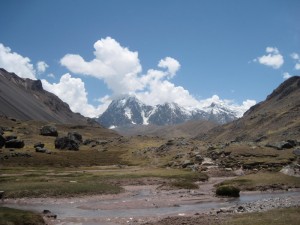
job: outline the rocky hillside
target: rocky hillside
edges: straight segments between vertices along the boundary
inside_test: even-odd
[[[98,120],[100,124],[106,127],[111,128],[136,125],[157,125],[161,126],[166,125],[173,125],[183,123],[189,121],[201,120],[208,121],[219,124],[224,124],[232,121],[237,119],[237,113],[230,109],[224,106],[220,105],[214,103],[209,106],[202,109],[187,109],[175,103],[167,103],[160,105],[153,106],[147,105],[138,100],[137,98],[131,96],[129,97],[125,97],[114,100],[109,106],[107,110],[100,116]]]
[[[90,119],[88,119],[77,113],[73,113],[70,109],[67,103],[63,102],[55,95],[44,90],[41,81],[39,80],[24,79],[19,77],[14,73],[10,73],[3,69],[0,69],[0,115],[15,118],[21,120],[27,120],[48,121],[62,123],[91,124],[95,123]]]
[[[233,140],[240,141],[255,141],[259,142],[264,140],[268,141],[272,140],[277,141],[291,139],[299,139],[300,133],[300,76],[294,76],[284,82],[267,97],[265,101],[259,103],[248,110],[242,118],[225,125],[213,129],[207,134],[198,136],[198,138],[202,140],[227,141]]]

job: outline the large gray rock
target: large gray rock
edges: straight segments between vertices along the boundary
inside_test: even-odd
[[[25,144],[24,145],[24,141],[15,139],[11,139],[13,140],[6,141],[5,144],[5,148],[23,148]]]
[[[293,148],[295,146],[294,142],[290,141],[283,141],[274,143],[269,143],[265,146],[267,147],[276,148],[274,149],[280,150]]]
[[[40,130],[40,135],[47,136],[52,136],[57,137],[58,135],[58,133],[56,127],[47,125],[48,126],[43,126]]]
[[[82,141],[82,137],[79,133],[75,132],[69,132],[67,136],[63,137],[57,137],[55,141],[55,148],[63,150],[63,149],[70,150],[78,151],[79,149],[79,147]]]
[[[68,136],[68,138],[75,141],[79,143],[82,143],[82,135],[76,132],[69,132],[67,136]]]

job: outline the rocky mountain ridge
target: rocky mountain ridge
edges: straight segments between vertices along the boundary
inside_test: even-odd
[[[276,88],[271,94],[267,96],[266,100],[259,103],[253,106],[247,111],[245,113],[243,117],[230,123],[215,128],[205,134],[198,136],[198,139],[212,141],[254,141],[258,142],[265,141],[285,141],[289,139],[299,139],[300,131],[300,76],[294,76],[285,81]]]
[[[187,109],[175,103],[169,103],[153,106],[147,105],[143,103],[134,96],[126,96],[112,101],[107,110],[98,118],[98,122],[102,125],[109,128],[113,128],[131,125],[173,125],[195,120],[201,120],[210,121],[219,124],[224,124],[237,119],[237,113],[230,109],[218,104],[213,103],[209,106],[202,109]]]
[[[59,99],[56,95],[44,90],[40,80],[23,79],[13,73],[9,73],[4,69],[0,68],[0,115],[17,119],[24,120],[49,121],[50,122],[77,124],[96,124],[93,120],[86,118],[80,114],[71,111],[68,104]]]

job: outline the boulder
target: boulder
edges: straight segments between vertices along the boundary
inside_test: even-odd
[[[43,126],[40,130],[40,135],[47,136],[52,136],[57,137],[58,135],[58,133],[56,127],[47,125],[48,126]]]
[[[2,148],[5,144],[6,141],[4,137],[0,134],[0,148]]]
[[[269,143],[265,146],[268,147],[274,148],[278,150],[289,149],[294,147],[294,144],[291,142],[286,141],[283,141],[274,143]]]
[[[15,139],[11,139],[13,140],[6,141],[5,144],[5,148],[23,148],[25,144],[24,145],[24,141]]]
[[[79,142],[73,139],[69,139],[71,138],[68,136],[64,137],[57,137],[55,141],[55,148],[57,149],[59,149],[64,150],[62,149],[71,150],[78,151],[79,149]]]
[[[40,142],[39,142],[35,144],[34,143],[34,148],[41,147],[39,148],[44,148],[44,144]]]
[[[73,140],[79,143],[82,143],[82,135],[76,132],[69,132],[68,135],[67,135],[70,140]]]
[[[295,156],[300,156],[300,148],[296,148],[298,149],[293,150],[293,154],[297,155]]]

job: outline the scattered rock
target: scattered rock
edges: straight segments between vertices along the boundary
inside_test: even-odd
[[[53,214],[50,210],[43,210],[43,214],[48,218],[57,219],[57,215]]]
[[[206,166],[210,166],[214,165],[214,161],[213,163],[212,159],[205,157],[204,158],[204,159],[201,165]]]
[[[230,207],[225,207],[227,208],[224,207],[222,208],[220,208],[217,212],[217,214],[222,213],[232,213],[233,211],[234,210]]]
[[[294,140],[290,140],[286,141],[283,141],[274,143],[270,143],[266,144],[266,147],[269,147],[274,148],[278,150],[289,149],[294,147],[298,145],[298,142]]]
[[[182,165],[182,168],[188,168],[186,167],[191,166],[195,164],[189,160],[185,160]]]
[[[13,140],[6,141],[5,144],[5,148],[23,148],[25,144],[24,145],[24,141],[15,139],[11,139]]]
[[[5,192],[4,191],[0,191],[0,199],[3,199],[4,198],[4,194]]]
[[[5,144],[6,141],[4,137],[0,134],[0,148],[2,148]]]
[[[44,148],[45,145],[43,143],[39,142],[35,144],[34,143],[34,148],[41,147],[39,148]]]
[[[57,137],[58,135],[58,133],[56,127],[47,125],[48,126],[43,126],[40,130],[40,135],[47,136],[52,136]]]
[[[196,154],[198,155],[195,155],[195,161],[201,163],[205,160],[204,159],[200,154]]]
[[[295,156],[300,156],[300,149],[298,148],[294,150],[293,149],[293,154],[297,155]]]
[[[47,149],[41,147],[37,147],[36,146],[35,151],[41,153],[46,153],[47,151]]]

